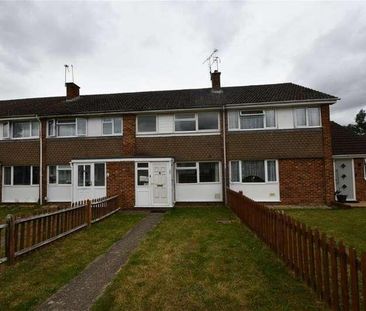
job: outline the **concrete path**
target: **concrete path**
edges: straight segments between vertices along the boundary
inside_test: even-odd
[[[103,255],[99,257],[86,267],[87,268],[71,281],[59,290],[45,302],[38,307],[38,310],[66,310],[71,311],[76,310],[80,311],[85,310],[89,310],[98,297],[102,294],[104,290],[120,269],[127,261],[130,256],[144,238],[147,232],[154,228],[160,221],[162,217],[163,213],[150,213],[127,233],[121,240],[117,242]]]

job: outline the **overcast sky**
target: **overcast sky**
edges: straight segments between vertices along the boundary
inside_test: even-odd
[[[201,64],[214,48],[219,49],[223,86],[245,85],[284,82],[293,82],[341,97],[341,101],[332,107],[332,119],[344,124],[352,122],[357,111],[366,106],[366,2],[337,1],[315,2],[311,1],[265,2],[83,2],[0,2],[0,99],[65,95],[63,64],[73,64],[75,69],[75,82],[80,85],[82,94],[110,93],[149,90],[175,89],[209,87],[210,83],[207,65]]]

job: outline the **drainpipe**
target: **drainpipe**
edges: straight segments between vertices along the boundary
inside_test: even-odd
[[[226,113],[226,108],[227,107],[223,106],[222,111],[222,116],[223,120],[222,124],[223,128],[223,162],[224,160],[223,169],[223,179],[224,193],[223,191],[224,197],[224,202],[226,206],[227,204],[227,193],[226,189],[227,185],[227,160],[226,133],[226,118],[225,111]]]
[[[43,203],[43,149],[42,128],[42,124],[40,119],[37,114],[36,117],[37,121],[38,119],[39,125],[39,136],[40,146],[40,150],[39,155],[40,153],[39,174],[39,197],[40,195],[39,202],[41,206]]]

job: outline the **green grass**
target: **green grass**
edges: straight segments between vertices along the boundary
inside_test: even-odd
[[[359,209],[318,210],[314,209],[308,210],[286,210],[285,212],[299,220],[309,225],[314,228],[317,228],[321,231],[339,240],[342,240],[349,246],[355,247],[358,251],[365,252],[366,250],[366,209],[361,208]]]
[[[119,240],[127,231],[143,217],[143,215],[117,213],[99,223],[92,225],[92,227],[71,235],[31,254],[26,255],[22,258],[13,266],[7,266],[0,275],[0,310],[27,310],[32,309],[39,303],[43,301],[61,287],[68,282],[84,269],[93,259],[102,254],[115,242]]]
[[[9,214],[20,216],[20,215],[25,216],[31,215],[36,212],[38,212],[43,209],[40,205],[32,204],[0,204],[0,223],[5,222],[6,216]]]
[[[237,219],[230,211],[224,208],[180,208],[169,212],[155,230],[151,232],[103,295],[94,306],[94,310],[318,310],[325,307],[316,300],[315,295],[302,283],[294,279],[276,256],[242,224]],[[232,219],[230,224],[221,224],[216,222],[223,219]]]

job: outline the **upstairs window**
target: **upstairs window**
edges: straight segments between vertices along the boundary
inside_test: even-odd
[[[106,118],[102,120],[102,132],[104,136],[113,135],[121,135],[122,133],[122,118],[118,118]]]
[[[39,122],[37,121],[15,121],[17,122],[12,122],[12,137],[15,138],[24,138],[39,137]]]
[[[203,131],[211,131],[219,129],[219,116],[218,112],[201,112],[197,113],[180,113],[175,115],[175,132],[182,132]]]
[[[231,182],[252,183],[266,183],[277,182],[278,179],[277,174],[277,160],[252,160],[248,161],[230,161],[230,178]]]
[[[296,108],[294,113],[295,119],[295,126],[298,127],[319,127],[321,124],[321,117],[320,108],[318,107],[312,107],[304,108],[306,107],[302,108]]]
[[[69,119],[49,120],[47,124],[47,133],[49,137],[55,137],[53,136],[62,137],[87,136],[87,119],[83,118],[71,118]]]
[[[137,118],[137,129],[139,133],[152,133],[156,132],[157,128],[156,123],[156,115],[139,115]]]
[[[228,119],[229,129],[233,130],[237,129],[238,130],[250,130],[257,129],[274,128],[276,127],[276,123],[275,110],[244,110],[240,111],[228,111]]]
[[[5,122],[3,123],[2,124],[3,131],[2,136],[2,138],[9,138],[10,130],[10,124],[9,122]]]
[[[58,137],[65,137],[72,136],[76,136],[76,119],[63,119],[61,120],[57,120],[56,123],[56,133]]]

